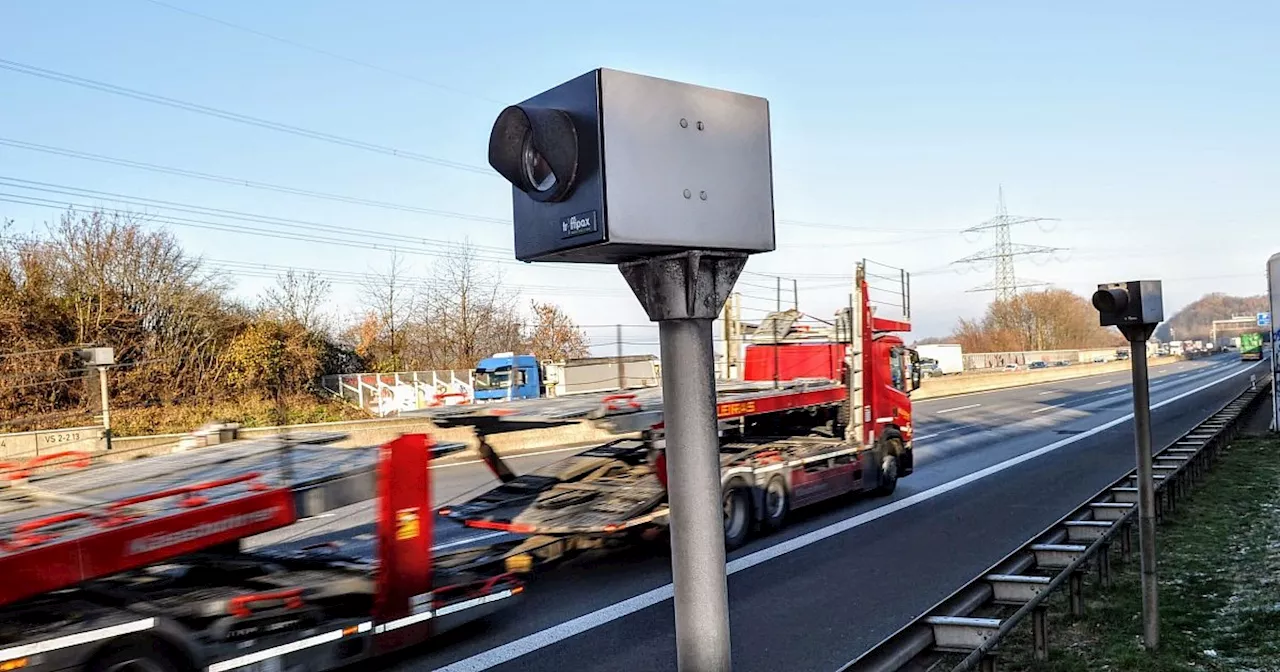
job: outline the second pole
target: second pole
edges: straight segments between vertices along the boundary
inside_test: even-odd
[[[1136,457],[1136,470],[1138,482],[1139,549],[1143,611],[1143,644],[1149,650],[1156,650],[1159,640],[1159,624],[1156,537],[1155,493],[1152,456],[1149,387],[1147,353],[1147,343],[1144,339],[1131,341],[1131,361],[1133,392]]]

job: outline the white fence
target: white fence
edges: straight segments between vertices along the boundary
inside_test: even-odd
[[[385,373],[366,373],[333,375],[322,377],[322,387],[351,404],[380,417],[395,415],[401,412],[474,401],[474,379],[472,370],[440,370]]]

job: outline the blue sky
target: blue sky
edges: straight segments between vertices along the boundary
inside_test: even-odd
[[[988,2],[717,2],[575,3],[573,12],[530,13],[548,3],[164,1],[174,6],[325,51],[327,55],[143,0],[0,2],[1,59],[482,168],[489,127],[500,107],[600,65],[760,95],[771,101],[779,251],[751,259],[748,270],[797,278],[802,310],[827,318],[847,293],[840,278],[860,256],[915,270],[913,306],[918,335],[944,334],[959,317],[977,316],[990,296],[963,291],[990,280],[990,268],[959,272],[948,264],[993,242],[957,233],[995,214],[997,186],[1003,185],[1010,213],[1060,218],[1059,223],[1015,229],[1014,241],[1070,248],[1046,259],[1023,259],[1018,274],[1084,293],[1096,282],[1139,277],[1165,279],[1167,310],[1210,292],[1264,293],[1264,260],[1279,249],[1280,119],[1280,6],[1274,3],[1104,2],[1046,3]],[[0,69],[0,139],[499,220],[510,215],[509,187],[497,176],[404,159],[250,126]],[[0,195],[120,207],[106,197],[75,197],[20,188],[7,181],[23,180],[287,218],[399,236],[413,272],[428,278],[443,241],[470,240],[490,259],[509,259],[510,225],[328,201],[90,162],[0,144]],[[645,316],[614,270],[510,263],[496,266],[530,298],[556,300],[585,324],[645,323]],[[171,226],[187,248],[212,260],[360,273],[386,266],[388,252]],[[0,202],[0,214],[28,230],[57,215],[47,207]],[[270,280],[223,266],[222,276],[250,297]],[[334,307],[353,307],[359,287],[339,283]],[[644,350],[657,331],[637,328],[628,339]],[[612,340],[612,328],[591,331],[601,343]],[[764,286],[773,282],[758,274],[744,280]]]

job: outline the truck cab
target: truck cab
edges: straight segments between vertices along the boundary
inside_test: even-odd
[[[890,334],[877,334],[872,338],[865,380],[869,404],[865,408],[864,420],[867,433],[864,439],[867,445],[875,445],[878,439],[897,433],[902,443],[897,466],[899,477],[913,472],[912,447],[913,435],[911,393],[921,385],[921,369],[917,352],[906,346],[900,337]]]
[[[543,377],[540,363],[534,355],[517,355],[513,353],[498,353],[493,356],[482,359],[476,366],[474,373],[474,397],[477,402],[522,399],[534,399],[542,396],[543,384]]]

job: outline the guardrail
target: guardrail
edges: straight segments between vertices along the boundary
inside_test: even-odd
[[[952,671],[995,670],[995,649],[1003,637],[1029,615],[1032,619],[1034,659],[1048,660],[1047,596],[1065,583],[1069,588],[1072,615],[1084,615],[1083,576],[1090,566],[1097,569],[1101,586],[1110,587],[1111,546],[1118,541],[1123,560],[1130,559],[1137,511],[1136,472],[1130,471],[919,617],[841,669],[841,672],[891,672],[901,670],[932,669],[948,657],[964,656]],[[1239,423],[1263,398],[1272,381],[1268,378],[1247,390],[1195,428],[1154,455],[1157,522],[1200,482],[1225,445],[1235,436]]]

